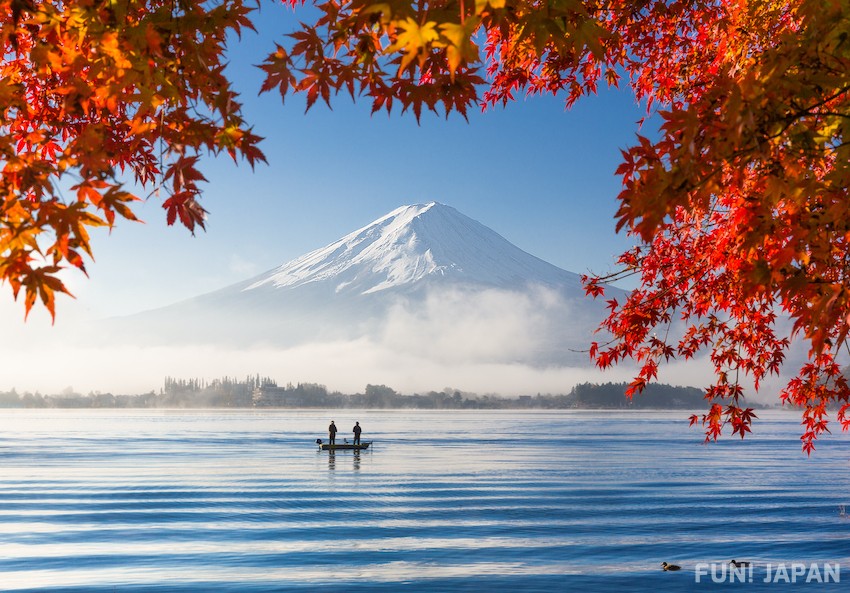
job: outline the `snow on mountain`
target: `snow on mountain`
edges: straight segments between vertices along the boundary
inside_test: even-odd
[[[329,245],[284,264],[242,289],[248,291],[265,286],[280,288],[294,288],[313,282],[333,282],[336,292],[368,294],[415,283],[428,278],[443,277],[467,283],[506,288],[518,288],[533,282],[550,286],[569,285],[579,288],[578,276],[568,273],[521,250],[490,229],[448,206],[432,202],[427,204],[400,207],[387,215]]]

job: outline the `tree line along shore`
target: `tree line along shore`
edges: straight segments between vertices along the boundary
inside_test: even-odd
[[[451,388],[423,393],[403,394],[385,385],[367,385],[362,393],[349,394],[328,390],[324,385],[313,383],[289,383],[281,387],[272,379],[255,375],[243,379],[227,378],[211,380],[166,378],[159,391],[130,395],[94,392],[83,395],[68,388],[57,394],[19,393],[14,389],[0,393],[0,407],[9,408],[338,408],[401,409],[698,409],[705,408],[704,389],[650,383],[643,393],[630,399],[625,396],[628,383],[578,384],[565,394],[530,394],[510,397],[490,394],[478,394]],[[764,407],[753,403],[751,407]]]

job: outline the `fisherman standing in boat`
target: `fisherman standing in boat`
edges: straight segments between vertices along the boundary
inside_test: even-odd
[[[359,422],[356,422],[354,427],[353,428],[353,432],[354,436],[353,443],[355,445],[360,445],[360,437],[362,430],[359,424]]]
[[[334,423],[334,421],[331,421],[331,422],[328,429],[329,433],[329,442],[330,446],[335,444],[335,436],[337,432],[337,429]]]

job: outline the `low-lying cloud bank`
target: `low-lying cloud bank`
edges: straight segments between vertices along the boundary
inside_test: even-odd
[[[540,287],[521,292],[491,289],[474,291],[446,288],[416,298],[396,299],[389,304],[378,322],[359,326],[361,338],[340,337],[295,345],[275,344],[264,335],[254,346],[245,346],[246,340],[231,340],[226,333],[218,342],[199,345],[181,342],[181,334],[170,335],[168,326],[143,328],[166,337],[163,345],[147,345],[132,331],[125,332],[121,340],[105,339],[91,320],[62,314],[54,327],[38,313],[28,324],[21,323],[19,309],[0,310],[0,319],[10,331],[9,338],[0,342],[0,390],[59,392],[69,387],[84,394],[93,391],[129,394],[159,390],[165,376],[212,379],[227,376],[240,378],[257,373],[274,378],[279,384],[305,382],[319,383],[346,393],[362,392],[367,384],[385,384],[402,393],[426,392],[450,387],[470,392],[507,395],[569,392],[576,383],[630,381],[635,368],[627,364],[604,372],[594,368],[586,354],[596,322],[584,302],[567,299],[556,291]],[[670,384],[700,386],[711,382],[711,368],[704,361],[668,365],[659,379]],[[215,318],[197,320],[208,329],[217,327]],[[262,324],[262,314],[256,317],[252,331]],[[309,324],[321,324],[318,317]]]

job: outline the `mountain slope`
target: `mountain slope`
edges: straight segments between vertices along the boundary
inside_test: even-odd
[[[363,340],[424,357],[450,360],[466,356],[480,362],[492,361],[538,365],[587,364],[587,355],[576,351],[586,350],[592,333],[604,314],[604,304],[585,297],[577,276],[526,253],[490,229],[450,207],[433,202],[398,209],[335,242],[246,281],[174,305],[111,322],[109,333],[137,343],[166,345],[193,344],[250,347],[294,348],[305,344]]]

